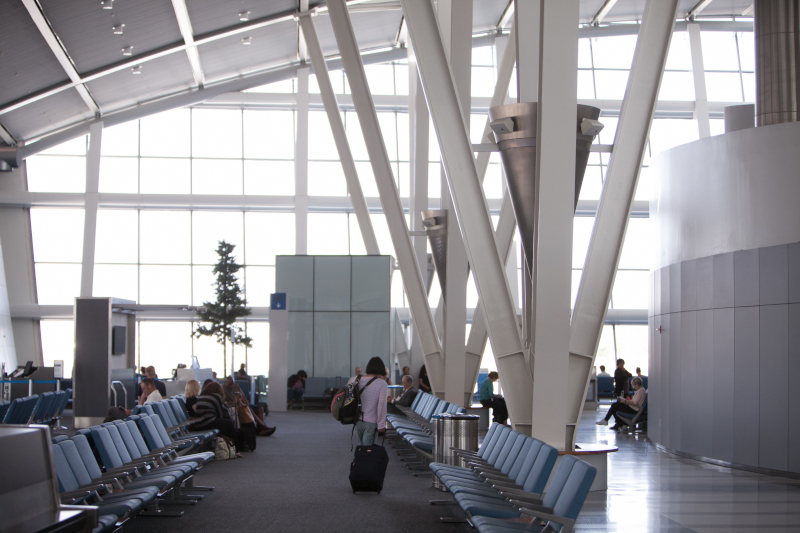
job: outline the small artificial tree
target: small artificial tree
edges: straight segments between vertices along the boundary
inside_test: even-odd
[[[243,297],[243,292],[238,283],[235,275],[241,268],[232,254],[235,246],[224,241],[220,241],[216,252],[219,256],[219,261],[212,270],[216,275],[216,302],[207,302],[203,304],[204,310],[198,311],[197,316],[203,321],[192,334],[197,337],[206,336],[215,336],[218,343],[223,345],[224,366],[223,370],[227,373],[227,343],[242,345],[246,347],[251,347],[251,338],[245,335],[243,329],[235,324],[241,318],[251,314],[251,309],[246,306],[247,301]]]

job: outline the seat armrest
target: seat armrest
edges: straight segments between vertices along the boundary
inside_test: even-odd
[[[541,494],[527,491],[523,489],[516,488],[510,487],[501,487],[499,489],[501,494],[508,497],[515,496],[519,496],[524,497],[520,499],[529,499],[541,500]],[[540,503],[532,502],[538,504],[536,505],[541,505],[541,501]]]
[[[521,490],[520,486],[512,481],[508,480],[509,481],[487,479],[486,482],[492,484],[492,487],[499,491],[507,489],[512,488],[516,490]]]
[[[528,516],[531,516],[543,521],[551,521],[562,525],[561,533],[571,533],[574,525],[574,520],[564,517],[559,516],[543,511],[521,507],[520,512]],[[550,508],[542,508],[546,510]]]
[[[493,472],[480,472],[479,477],[483,478],[487,482],[495,482],[512,483],[516,485],[512,480],[505,475],[501,473]]]

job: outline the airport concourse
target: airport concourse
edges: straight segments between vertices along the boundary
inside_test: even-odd
[[[208,531],[570,533],[800,531],[800,33],[799,0],[69,0],[0,0],[0,532],[195,533]]]

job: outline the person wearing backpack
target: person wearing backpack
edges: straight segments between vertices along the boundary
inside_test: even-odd
[[[361,407],[359,416],[355,426],[358,444],[364,446],[374,445],[377,435],[384,435],[385,431],[388,388],[386,381],[381,379],[385,374],[385,365],[379,357],[374,357],[367,363],[366,374],[358,382],[360,394]]]

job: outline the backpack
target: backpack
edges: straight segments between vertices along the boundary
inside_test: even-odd
[[[355,381],[347,385],[335,394],[331,406],[331,413],[333,417],[343,425],[355,425],[361,414],[361,405],[359,383],[362,376],[358,376]],[[365,388],[378,378],[374,377],[365,386]]]

